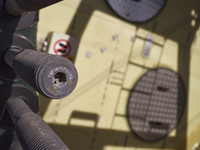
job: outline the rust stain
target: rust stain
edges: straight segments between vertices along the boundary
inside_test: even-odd
[[[57,93],[57,89],[58,87],[54,85],[53,84],[50,88],[50,91],[53,93]]]
[[[70,80],[68,83],[68,84],[70,87],[73,86],[73,81]]]

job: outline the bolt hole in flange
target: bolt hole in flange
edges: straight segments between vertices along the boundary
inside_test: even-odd
[[[67,81],[67,79],[65,73],[59,72],[55,74],[53,78],[53,81],[54,85],[59,86],[57,87],[61,87],[65,85]]]

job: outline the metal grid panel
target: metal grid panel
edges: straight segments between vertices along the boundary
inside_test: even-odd
[[[144,22],[150,19],[156,15],[162,8],[164,5],[166,0],[107,0],[107,1],[110,6],[114,11],[116,13],[121,17],[126,20],[133,22]]]
[[[184,89],[183,85],[177,74],[172,71],[167,69],[160,68],[150,71],[140,78],[131,92],[128,104],[128,119],[132,130],[141,138],[148,141],[153,141],[158,140],[166,136],[175,128],[178,123],[183,112],[185,102]]]

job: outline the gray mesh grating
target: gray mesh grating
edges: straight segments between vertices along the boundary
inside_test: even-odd
[[[110,6],[114,11],[116,13],[121,17],[126,20],[133,22],[144,22],[151,19],[153,17],[161,10],[164,5],[166,1],[167,0],[107,0],[107,1]]]
[[[159,140],[167,135],[175,128],[183,112],[185,101],[185,97],[184,93],[185,93],[183,85],[177,74],[172,71],[167,69],[160,68],[158,69],[152,70],[147,73],[138,80],[131,93],[128,103],[128,109],[127,111],[128,115],[128,119],[130,126],[134,133],[144,140],[151,141]]]

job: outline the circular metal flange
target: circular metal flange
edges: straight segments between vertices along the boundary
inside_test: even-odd
[[[107,1],[109,5],[113,10],[116,14],[117,14],[122,18],[128,21],[133,22],[145,22],[149,20],[159,13],[158,12],[163,8],[163,7],[166,1],[167,0],[107,0]]]
[[[15,80],[15,81],[20,79],[13,70],[13,69],[8,66],[4,63],[4,54],[6,51],[7,50],[12,46],[25,47],[30,49],[34,49],[32,45],[26,40],[20,37],[16,36],[6,36],[8,37],[3,37],[1,38],[0,36],[0,43],[3,43],[0,48],[0,66],[1,70],[0,73],[0,77],[4,78],[3,79],[12,81]]]
[[[13,16],[7,13],[4,8],[3,5],[4,7],[4,1],[2,1],[4,0],[0,1],[0,25],[4,27],[5,28],[12,30],[19,30],[24,29],[28,27],[29,27],[39,20],[39,16],[38,18],[39,13],[38,11],[30,12],[28,12],[20,16]]]
[[[155,141],[163,138],[169,134],[177,125],[183,113],[184,108],[185,104],[185,92],[183,84],[178,75],[174,72],[168,69],[158,68],[159,69],[152,70],[148,72],[140,78],[134,87],[130,95],[128,103],[127,111],[129,124],[133,132],[138,136],[143,139],[147,141]]]
[[[65,58],[60,56],[55,56],[59,59],[54,59],[55,57],[51,57],[51,56],[46,59],[45,58],[46,63],[44,66],[38,67],[40,69],[37,69],[36,74],[36,78],[38,90],[37,91],[46,97],[56,99],[60,99],[65,97],[71,94],[75,88],[77,84],[78,80],[78,75],[77,71],[72,62]]]

